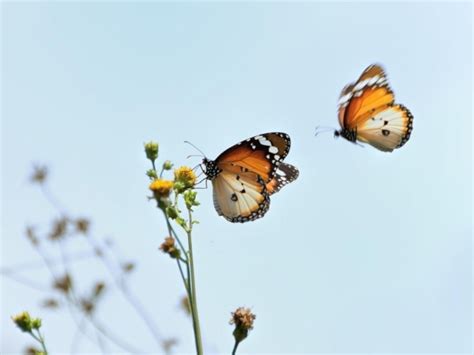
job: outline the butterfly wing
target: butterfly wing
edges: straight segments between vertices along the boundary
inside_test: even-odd
[[[282,187],[295,180],[296,180],[299,175],[298,169],[294,166],[290,164],[285,163],[281,162],[273,178],[270,182],[266,184],[266,189],[270,195],[275,193],[279,191]]]
[[[358,141],[367,143],[382,151],[391,151],[402,146],[409,138],[411,132],[413,117],[407,108],[402,105],[398,105],[394,104],[394,94],[389,86],[385,72],[380,65],[375,64],[368,67],[362,74],[356,83],[350,84],[343,89],[339,103],[339,109],[338,116],[341,127],[349,131],[356,131]]]
[[[232,222],[245,222],[254,220],[263,217],[269,208],[270,200],[264,181],[258,174],[248,171],[244,171],[238,166],[227,164],[223,164],[223,169],[216,178],[212,179],[213,189],[213,195],[215,208],[218,214],[223,216],[228,220]]]
[[[273,132],[255,136],[239,143],[228,149],[218,156],[215,161],[220,169],[223,169],[223,165],[230,166],[238,166],[244,171],[250,171],[255,173],[261,177],[265,183],[271,181],[280,163],[288,154],[291,144],[290,138],[287,134],[279,132]]]
[[[404,106],[400,104],[390,105],[373,114],[371,118],[367,120],[358,128],[357,133],[358,139],[369,144],[382,151],[390,152],[397,148],[399,148],[407,142],[411,133],[413,117],[408,109]]]

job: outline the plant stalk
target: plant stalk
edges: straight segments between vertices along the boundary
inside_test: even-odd
[[[192,228],[192,217],[191,212],[188,208],[189,223],[189,227],[187,232],[189,252],[188,253],[188,263],[190,270],[190,282],[192,297],[189,299],[192,305],[191,309],[195,332],[195,338],[197,355],[201,355],[203,354],[201,334],[200,325],[197,306],[197,299],[195,281],[194,259],[193,255],[192,238],[191,234]]]

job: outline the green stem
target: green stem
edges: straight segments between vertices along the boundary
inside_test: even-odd
[[[239,343],[236,339],[234,347],[232,351],[232,355],[235,355],[237,350],[237,348],[239,344]]]
[[[192,233],[192,218],[191,211],[192,210],[188,209],[189,222],[189,226],[187,234],[188,238],[188,245],[189,249],[188,256],[188,263],[190,271],[190,281],[192,297],[190,300],[192,313],[193,322],[195,330],[195,339],[196,345],[197,355],[203,355],[200,325],[197,306],[197,299],[195,281],[195,276],[194,263],[191,231]]]
[[[188,299],[190,299],[190,291],[189,287],[188,280],[185,276],[181,265],[180,262],[181,261],[177,259],[177,262],[181,277],[187,293]]]
[[[37,332],[40,339],[40,341],[44,354],[47,355],[48,353],[45,343],[44,338],[41,333],[39,329],[37,329]]]
[[[169,220],[165,210],[163,209],[161,209],[164,215],[166,221],[169,234],[177,240],[183,254],[184,255],[186,255],[186,250],[180,239],[177,234],[174,230]],[[187,262],[187,260],[184,261]]]
[[[48,351],[47,351],[44,339],[39,330],[38,328],[37,330],[38,336],[34,334],[32,330],[29,331],[29,333],[34,339],[40,343],[43,351],[45,355],[49,354],[48,353]]]

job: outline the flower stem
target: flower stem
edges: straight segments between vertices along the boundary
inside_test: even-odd
[[[44,354],[47,355],[48,353],[44,339],[44,338],[40,332],[40,331],[38,328],[37,331],[40,341]]]
[[[236,339],[234,347],[232,351],[232,355],[235,355],[237,350],[237,348],[240,342],[239,343]]]
[[[189,227],[187,232],[189,252],[188,253],[188,263],[190,270],[190,278],[189,282],[191,287],[192,298],[190,298],[193,322],[194,326],[196,347],[197,355],[203,355],[202,343],[199,319],[197,305],[197,299],[195,281],[195,276],[194,263],[192,241],[192,217],[190,209],[188,209],[189,223]]]
[[[40,343],[44,354],[47,355],[48,353],[43,336],[41,334],[39,329],[36,329],[36,330],[38,334],[39,335],[35,335],[30,329],[29,333],[34,339]]]

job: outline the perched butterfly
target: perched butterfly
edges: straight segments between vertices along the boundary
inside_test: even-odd
[[[205,175],[208,180],[212,181],[214,205],[217,212],[229,221],[242,223],[260,218],[268,211],[270,202],[270,195],[278,191],[284,186],[297,178],[299,173],[296,167],[282,162],[290,150],[290,137],[283,133],[273,132],[255,136],[239,143],[226,150],[214,160],[204,158],[203,162]]]
[[[367,68],[356,82],[348,85],[342,90],[339,101],[338,118],[341,129],[335,132],[335,136],[341,136],[354,143],[358,141],[369,144],[382,151],[389,152],[404,145],[409,139],[412,129],[413,116],[405,106],[394,103],[394,94],[389,86],[385,72],[380,65],[374,64]]]

